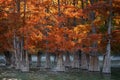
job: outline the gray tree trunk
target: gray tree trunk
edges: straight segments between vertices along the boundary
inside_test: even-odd
[[[16,60],[15,64],[16,62],[16,67],[14,68],[19,69],[20,69],[20,65],[21,67],[20,62],[20,54],[19,50],[20,48],[19,43],[19,39],[20,38],[16,37],[15,44],[15,62]]]
[[[51,63],[50,58],[50,54],[48,53],[46,53],[46,59],[45,68],[50,68]]]
[[[76,53],[73,53],[73,59],[72,64],[72,68],[80,68],[80,62],[78,53],[74,52]]]
[[[24,72],[29,72],[29,62],[28,53],[29,52],[25,51],[25,58],[22,64],[21,71]]]
[[[103,68],[102,72],[105,73],[111,73],[111,35],[112,21],[112,8],[110,10],[110,15],[108,21],[108,38],[109,36],[107,45],[106,49],[106,53],[104,59]],[[112,0],[110,0],[109,3],[111,7],[112,7]]]
[[[63,62],[63,56],[64,55],[60,54],[59,53],[57,61],[57,65],[55,69],[55,71],[65,71],[65,68]]]
[[[89,69],[89,71],[100,71],[99,61],[98,56],[90,56]]]
[[[88,70],[91,71],[100,71],[99,60],[97,54],[98,56],[98,52],[93,50],[92,50],[89,57],[89,65]],[[92,30],[92,34],[96,34],[96,28],[93,22],[95,19],[95,13],[96,12],[92,11],[90,13],[90,20],[92,21],[91,24]],[[95,41],[92,43],[92,47],[93,49],[97,48],[97,44],[98,46],[97,41]],[[95,1],[96,0],[90,0],[91,5],[93,5]]]
[[[68,51],[65,56],[65,60],[64,65],[68,67],[72,65],[69,64],[71,63],[70,58],[70,53]]]
[[[88,69],[88,63],[86,54],[82,52],[81,55],[81,69]]]
[[[104,60],[103,64],[103,68],[102,72],[105,73],[111,73],[111,64],[110,51],[110,44],[107,44],[107,51],[105,56],[104,54],[104,58],[103,62]]]
[[[11,69],[13,67],[14,69],[16,65],[15,64],[15,53],[12,53],[11,64]]]
[[[13,44],[14,48],[15,60],[15,66],[16,64],[15,68],[18,69],[20,69],[20,56],[19,58],[20,54],[19,56],[19,49],[18,51],[19,47],[19,39],[16,35],[16,30],[14,29]],[[15,6],[18,14],[20,13],[20,0],[16,0],[16,3],[15,4],[17,5]]]
[[[54,55],[54,64],[58,63],[57,62],[57,55]]]
[[[24,34],[22,34],[23,38],[22,36],[21,45],[21,71],[24,72],[29,72],[29,55],[27,50],[24,50]],[[26,13],[26,0],[24,0],[24,12],[23,23],[23,27],[25,25],[25,21]],[[28,33],[27,32],[26,37],[28,37]],[[27,45],[27,40],[26,43]]]
[[[88,70],[91,71],[100,71],[100,68],[98,56],[98,52],[95,50],[92,50],[89,57],[89,66]],[[97,48],[97,44],[98,45],[96,41],[94,41],[92,45],[92,47],[93,49]]]

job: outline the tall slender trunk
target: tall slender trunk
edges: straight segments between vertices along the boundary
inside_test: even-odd
[[[16,68],[18,60],[17,58],[16,45],[16,38],[15,33],[14,31],[13,42],[14,51],[15,63],[15,68]]]
[[[19,58],[20,56],[20,63],[21,69],[24,65],[24,48],[23,50],[24,43],[23,42],[24,40],[23,39],[19,41],[19,44],[20,48],[18,49],[20,54]]]
[[[21,50],[19,52],[20,52],[20,65],[21,65],[21,70],[22,72],[28,72],[29,71],[29,54],[28,53],[27,50],[24,50],[24,37],[21,39],[21,41],[20,41],[20,48],[19,49]],[[27,42],[27,41],[26,41]],[[26,44],[27,44],[27,43]]]
[[[19,43],[19,38],[17,36],[16,39],[15,44],[16,44],[15,48],[15,52],[16,64],[16,69],[20,69],[20,65],[21,67],[20,62],[20,55],[19,48],[20,50]]]
[[[81,64],[80,66],[81,68],[82,69],[88,69],[88,59],[87,55],[83,52],[81,52],[81,60],[80,58],[81,62],[80,60]],[[83,10],[84,8],[84,0],[81,0],[81,6]],[[81,17],[81,22],[84,26],[85,22],[85,21],[83,17]],[[86,3],[87,3],[87,0],[86,1]],[[86,4],[86,5],[87,5],[87,4]]]
[[[26,61],[25,59],[26,63],[26,70],[24,71],[29,72],[29,60],[28,56],[28,52],[27,49],[25,53],[26,55]]]
[[[18,52],[19,46],[19,39],[17,35],[16,34],[16,29],[14,29],[14,34],[13,32],[14,36],[13,34],[13,41],[14,51],[15,61],[15,66],[16,64],[15,68],[17,69],[20,69],[20,65],[19,54],[19,50]],[[15,0],[16,7],[15,5],[17,13],[18,14],[20,14],[20,0]],[[14,26],[16,26],[16,19],[14,19]],[[13,10],[15,11],[15,9]],[[14,13],[15,13],[16,12],[14,12]]]
[[[102,72],[105,73],[111,73],[111,35],[112,21],[112,9],[111,7],[108,21],[108,38],[109,36],[108,41],[106,48],[106,53],[104,57],[103,69]],[[112,8],[112,0],[110,0],[109,3]]]
[[[22,64],[21,71],[24,72],[28,72],[29,70],[29,55],[28,50],[24,50],[24,45],[25,41],[24,38],[24,34],[22,34],[21,45],[21,62],[22,60],[21,66]],[[26,22],[25,23],[26,11],[26,2],[27,4],[26,0],[24,0],[24,13],[23,22],[23,26],[25,26]],[[28,31],[26,34],[26,39],[27,37],[26,41],[26,45],[28,45],[27,38],[28,40]]]

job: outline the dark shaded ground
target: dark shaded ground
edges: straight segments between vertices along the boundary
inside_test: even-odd
[[[112,80],[120,80],[120,67],[116,68],[112,68],[112,71],[111,76]]]

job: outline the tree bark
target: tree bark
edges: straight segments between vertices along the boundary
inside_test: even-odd
[[[14,29],[14,33],[12,34],[14,34],[13,39],[14,53],[15,57],[15,69],[20,69],[20,61],[19,48],[20,44],[19,46],[19,39],[17,35],[16,37],[16,29]],[[16,3],[15,8],[16,6],[17,14],[21,13],[20,12],[20,0],[15,0],[15,5]],[[14,20],[14,24],[15,22],[14,26],[16,26],[16,20]],[[15,13],[15,12],[14,11],[14,13]]]
[[[39,52],[38,51],[37,58],[37,67],[40,67],[41,65],[41,56]]]
[[[95,50],[92,50],[89,57],[89,66],[88,70],[91,71],[100,71],[100,68],[98,56],[98,52]],[[94,41],[92,45],[92,47],[93,49],[97,48],[97,44],[98,45],[96,41]]]
[[[12,53],[11,62],[11,68],[15,68],[16,64],[15,66],[15,55],[16,54]]]
[[[89,69],[89,71],[100,71],[99,61],[98,56],[90,56]]]
[[[57,65],[55,69],[55,71],[65,71],[65,68],[63,62],[63,56],[64,55],[60,54],[59,53],[57,61]]]
[[[29,72],[29,62],[28,53],[29,52],[25,51],[25,59],[24,59],[21,67],[21,71],[24,72]]]
[[[46,53],[46,61],[45,68],[50,68],[50,62],[51,64],[50,59],[50,54],[48,53]]]
[[[105,73],[111,73],[111,35],[112,21],[112,9],[111,7],[108,21],[108,38],[109,36],[107,45],[106,49],[106,53],[104,57],[103,69],[102,72]],[[112,8],[112,0],[110,0],[109,3]]]
[[[11,65],[11,60],[12,54],[8,51],[7,51],[4,53],[6,61],[6,65],[9,66]]]
[[[54,62],[56,65],[57,59],[57,55],[54,55]]]
[[[70,58],[70,53],[68,51],[65,56],[65,60],[64,65],[68,67],[72,66],[69,64],[71,63]]]
[[[20,65],[21,67],[20,62],[20,52],[19,51],[20,47],[19,43],[19,39],[20,38],[16,37],[15,46],[16,44],[15,49],[15,54],[16,66],[15,68],[18,69],[20,69]]]
[[[77,52],[76,52],[74,53],[73,54],[73,59],[72,64],[72,68],[80,68],[80,63],[79,56]]]
[[[86,54],[82,52],[81,55],[81,69],[88,69],[88,62]]]
[[[99,60],[97,55],[98,55],[97,51],[93,50],[95,49],[96,49],[98,44],[97,45],[97,41],[93,41],[92,46],[93,49],[90,53],[89,60],[89,66],[88,70],[91,71],[100,71]],[[91,24],[92,30],[92,34],[96,34],[96,28],[93,22],[95,19],[95,13],[96,12],[92,11],[90,13],[90,20],[92,21]],[[94,0],[90,0],[91,5],[93,5],[95,1]]]
[[[30,54],[28,56],[29,60],[29,64],[31,67],[32,63],[32,55]]]

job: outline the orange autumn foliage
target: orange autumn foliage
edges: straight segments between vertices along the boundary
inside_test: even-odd
[[[86,5],[86,1],[84,1],[85,8],[84,9],[80,8],[81,4],[79,0],[76,0],[75,5],[74,5],[72,0],[61,0],[60,9],[60,16],[58,16],[59,12],[57,8],[58,8],[57,0],[30,0],[26,0],[26,9],[24,12],[24,1],[22,0],[20,2],[20,11],[18,14],[17,9],[15,2],[12,0],[0,0],[0,49],[3,50],[13,50],[13,38],[14,34],[20,38],[18,39],[22,39],[23,36],[25,42],[24,47],[25,49],[30,51],[31,52],[36,52],[39,50],[51,52],[62,51],[74,51],[80,49],[85,52],[89,53],[91,49],[91,44],[93,41],[97,41],[98,45],[102,44],[101,38],[103,37],[99,31],[99,29],[97,34],[91,34],[90,32],[91,28],[90,23],[91,25],[91,20],[89,20],[89,16],[88,14],[93,10],[96,14],[95,16],[96,18],[93,22],[97,30],[99,28],[101,24],[104,24],[105,19],[109,17],[108,14],[110,13],[106,12],[109,10],[110,6],[103,1],[105,0],[101,0],[92,5],[89,4],[89,0],[88,1],[88,5]],[[114,17],[116,25],[119,26],[119,21],[119,5],[118,0],[113,0],[113,11],[117,16]],[[119,41],[119,31],[114,31],[112,36],[114,37],[113,42],[115,41]],[[81,18],[85,18],[84,23],[81,22]],[[76,25],[73,25],[74,20],[76,23]]]

